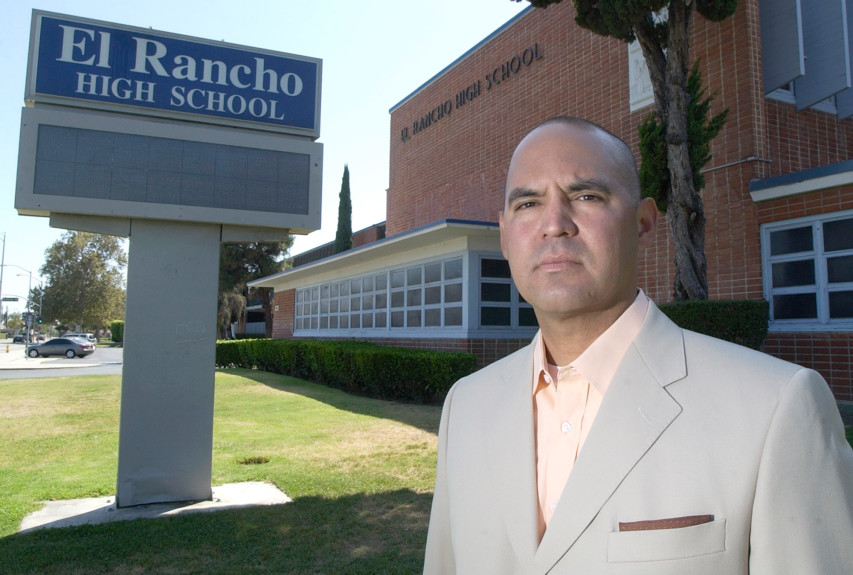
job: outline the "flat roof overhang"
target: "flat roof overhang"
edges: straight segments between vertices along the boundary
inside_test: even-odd
[[[853,184],[853,159],[833,164],[754,181],[749,183],[749,193],[754,202],[766,201],[817,191]]]
[[[470,245],[479,239],[496,245],[499,240],[499,228],[498,223],[447,219],[423,226],[297,267],[269,276],[248,282],[248,286],[259,288],[287,289],[292,286],[297,287],[306,283],[312,278],[359,267],[367,268],[371,262],[379,260],[385,261],[404,254],[425,255],[440,245]]]

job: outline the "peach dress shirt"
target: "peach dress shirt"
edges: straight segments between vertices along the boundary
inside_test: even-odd
[[[539,507],[539,535],[540,541],[557,506],[565,484],[597,414],[603,398],[618,366],[641,327],[650,301],[640,289],[631,306],[574,361],[566,366],[555,366],[547,363],[544,341],[540,331],[535,338],[533,375],[534,433],[536,444],[536,464]]]

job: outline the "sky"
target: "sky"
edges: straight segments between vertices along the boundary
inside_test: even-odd
[[[46,250],[67,231],[50,227],[47,218],[19,216],[14,207],[21,109],[24,95],[32,10],[36,9],[253,47],[322,59],[321,135],[317,141],[324,145],[321,230],[295,238],[291,256],[334,240],[337,223],[338,197],[344,165],[349,165],[354,232],[385,220],[385,197],[389,176],[390,109],[510,19],[528,7],[528,3],[505,0],[328,0],[324,1],[262,0],[147,0],[143,3],[95,0],[4,1],[0,38],[0,187],[0,242],[3,258],[2,296],[20,296],[19,302],[3,302],[3,310],[12,313],[25,311],[27,290],[45,280],[39,274]]]

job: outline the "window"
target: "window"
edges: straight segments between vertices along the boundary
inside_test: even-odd
[[[815,330],[849,329],[853,324],[853,211],[764,225],[762,229],[762,252],[765,294],[770,303],[771,327],[776,329]]]
[[[295,331],[416,329],[426,328],[463,327],[463,258],[456,257],[451,259],[423,263],[300,289],[296,293],[295,318]]]
[[[535,327],[537,323],[531,306],[521,297],[512,281],[508,262],[504,259],[485,258],[480,259],[480,327],[492,328]]]

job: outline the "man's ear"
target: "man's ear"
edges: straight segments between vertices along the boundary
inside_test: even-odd
[[[651,198],[642,198],[637,207],[638,241],[639,248],[648,248],[653,244],[655,237],[658,217],[659,213],[655,201]]]
[[[507,253],[504,238],[504,212],[500,211],[498,214],[499,218],[500,242],[502,254],[503,254],[505,259],[507,258]]]

